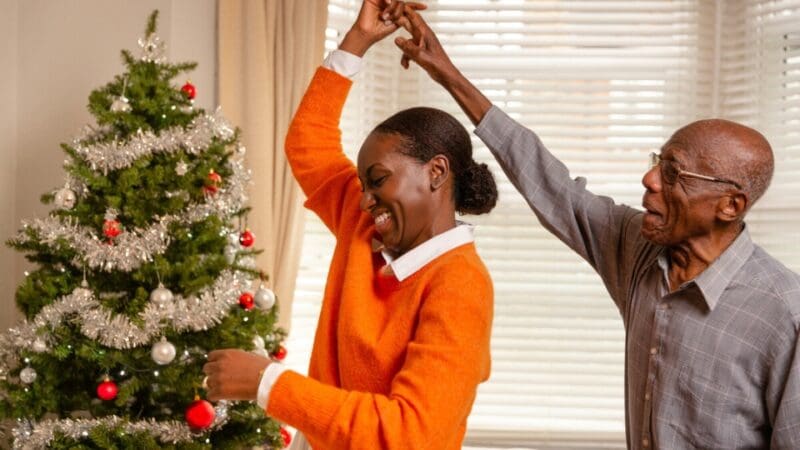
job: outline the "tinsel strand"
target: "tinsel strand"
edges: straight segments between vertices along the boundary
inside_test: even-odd
[[[160,422],[150,419],[135,421],[129,421],[117,416],[109,416],[104,418],[94,419],[75,419],[45,420],[34,423],[23,421],[13,430],[15,450],[36,450],[46,448],[55,439],[56,433],[72,439],[79,440],[87,438],[92,430],[97,427],[114,428],[120,428],[126,433],[131,434],[146,433],[162,443],[173,444],[192,442],[198,438],[187,424],[177,421],[166,421]],[[214,423],[213,428],[221,427],[225,423],[225,419]]]
[[[250,286],[251,280],[241,272],[223,271],[211,287],[194,296],[187,298],[176,295],[171,305],[163,306],[149,303],[137,318],[143,325],[136,325],[125,315],[115,314],[101,304],[90,290],[82,287],[76,288],[73,292],[42,308],[32,321],[25,321],[0,336],[0,372],[6,372],[18,363],[18,350],[34,350],[33,345],[37,339],[49,346],[51,340],[48,334],[66,321],[80,326],[82,334],[107,346],[118,349],[126,349],[149,344],[160,336],[168,328],[177,332],[206,330],[220,323],[232,306],[238,304],[238,296]]]
[[[139,130],[126,142],[113,141],[89,144],[84,143],[97,133],[90,129],[84,131],[83,135],[73,140],[73,149],[95,170],[101,170],[105,175],[110,170],[116,170],[129,167],[140,158],[157,153],[174,153],[182,150],[195,155],[205,152],[215,138],[227,140],[234,136],[234,130],[222,115],[218,108],[214,115],[205,114],[197,117],[186,128],[178,126],[167,129],[158,134],[148,131]],[[105,134],[101,130],[100,135]]]
[[[77,267],[85,266],[106,271],[118,270],[128,272],[138,269],[144,263],[152,261],[153,256],[163,254],[169,243],[168,226],[175,222],[193,223],[213,215],[229,217],[241,209],[247,200],[246,185],[249,180],[249,175],[242,161],[229,161],[233,174],[226,183],[225,187],[212,196],[207,196],[205,202],[192,205],[179,216],[169,215],[162,217],[147,229],[136,229],[124,232],[115,238],[113,245],[109,245],[99,237],[93,229],[64,221],[56,216],[22,222],[23,228],[13,240],[21,244],[34,240],[50,246],[56,246],[65,241],[77,254],[72,262]],[[30,236],[27,230],[34,230],[35,237]]]

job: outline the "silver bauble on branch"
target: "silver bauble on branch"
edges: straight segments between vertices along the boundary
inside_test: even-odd
[[[237,248],[231,245],[227,245],[224,250],[224,255],[227,263],[232,265],[235,261],[237,254]]]
[[[189,171],[189,167],[187,163],[185,161],[181,160],[176,164],[175,171],[178,176],[184,176]]]
[[[254,297],[256,305],[260,308],[264,310],[269,310],[275,305],[276,297],[273,291],[261,285],[256,292]]]
[[[124,96],[119,96],[114,99],[110,107],[110,111],[118,113],[126,113],[131,111],[131,107],[129,103],[129,99]]]
[[[64,187],[56,192],[54,199],[54,203],[57,208],[65,210],[71,210],[75,205],[77,200],[77,196],[75,192],[68,187]]]
[[[257,349],[261,348],[261,349],[265,348],[265,342],[263,338],[259,335],[255,335],[252,340],[254,347]]]
[[[150,297],[150,301],[160,306],[165,306],[169,304],[173,300],[174,296],[172,292],[168,289],[160,282],[157,288],[151,292]]]
[[[174,359],[176,355],[176,347],[163,336],[160,341],[153,344],[151,351],[151,357],[158,365],[165,365],[171,363]]]
[[[19,375],[21,381],[26,384],[31,384],[36,380],[37,376],[37,372],[31,367],[27,367],[22,369]]]
[[[45,341],[40,337],[37,337],[32,344],[31,347],[32,350],[37,353],[42,353],[46,351],[47,349],[47,345]]]

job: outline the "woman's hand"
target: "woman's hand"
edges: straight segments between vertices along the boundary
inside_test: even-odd
[[[225,349],[223,350],[215,350],[209,353],[207,363],[203,366],[203,371],[207,376],[205,382],[207,389],[207,398],[212,401],[223,400],[256,400],[261,377],[264,370],[270,364],[270,360],[252,353],[236,349]]]
[[[426,5],[419,3],[388,0],[364,0],[357,19],[339,46],[340,49],[361,57],[365,54],[368,49],[375,43],[396,31],[399,27],[396,21],[402,17],[406,9],[415,10],[425,9]]]

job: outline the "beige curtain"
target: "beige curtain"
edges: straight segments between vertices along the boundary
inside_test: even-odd
[[[225,116],[242,129],[242,139],[247,148],[246,161],[252,171],[254,184],[250,190],[250,212],[247,223],[256,236],[256,246],[265,250],[258,260],[259,267],[269,274],[271,287],[279,297],[280,325],[289,330],[291,307],[300,256],[303,225],[302,194],[291,173],[283,152],[283,143],[289,122],[315,69],[322,62],[327,16],[327,0],[219,0],[218,5],[218,59],[219,99]]]

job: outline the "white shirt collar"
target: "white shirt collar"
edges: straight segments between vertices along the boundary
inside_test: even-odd
[[[382,247],[378,241],[373,242],[376,251],[380,250],[389,267],[398,281],[403,281],[443,254],[455,248],[468,243],[474,242],[474,225],[458,221],[457,226],[426,241],[397,258]]]

